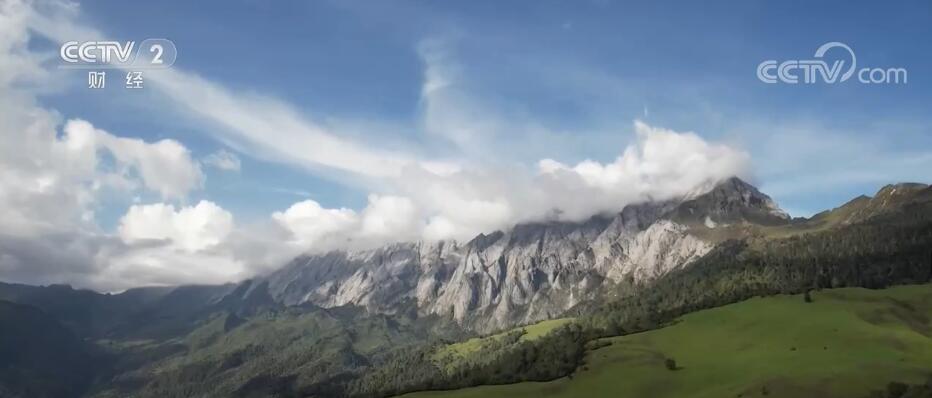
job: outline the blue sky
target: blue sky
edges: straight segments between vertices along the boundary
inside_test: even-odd
[[[695,131],[705,138],[737,141],[754,155],[757,181],[766,190],[771,180],[793,180],[778,169],[760,162],[795,148],[757,147],[757,137],[780,133],[781,125],[802,128],[834,131],[840,139],[861,140],[862,135],[880,135],[891,153],[929,148],[932,141],[927,112],[930,94],[928,41],[932,36],[929,2],[898,2],[882,7],[873,2],[778,2],[640,3],[543,1],[539,2],[260,2],[254,1],[139,3],[103,1],[82,4],[82,17],[111,36],[127,40],[161,36],[173,40],[181,52],[175,67],[196,73],[231,88],[274,96],[315,117],[373,120],[394,125],[391,131],[368,130],[374,142],[418,140],[419,92],[425,69],[416,49],[424,40],[446,40],[470,90],[500,112],[519,114],[565,135],[555,147],[541,141],[520,155],[529,160],[547,156],[572,163],[586,158],[610,161],[630,139],[628,124],[637,117],[679,131]],[[241,175],[210,175],[203,194],[242,214],[259,217],[296,199],[284,190],[306,192],[327,206],[361,207],[366,193],[290,166],[244,157]],[[147,95],[116,89],[101,94],[77,89],[43,99],[67,117],[87,117],[100,127],[150,139],[169,137],[182,141],[196,153],[206,154],[222,145],[194,125],[163,118],[156,110],[146,109]],[[880,66],[905,66],[910,72],[907,85],[764,85],[755,78],[755,66],[764,59],[807,59],[820,44],[839,40],[853,47],[862,62]],[[881,182],[870,179],[804,192],[774,193],[781,204],[796,213],[809,214],[861,193],[872,193]],[[794,173],[817,173],[821,160],[801,158],[813,168],[799,167]],[[900,175],[892,170],[887,180],[917,179],[923,174]]]
[[[931,71],[932,3],[921,1],[874,2],[736,1],[690,2],[536,1],[493,2],[173,1],[144,4],[120,1],[73,3],[62,0],[11,1],[1,12],[0,49],[11,62],[0,62],[0,101],[17,105],[0,119],[0,137],[12,147],[24,125],[54,124],[53,137],[23,145],[22,153],[51,144],[46,155],[77,137],[95,137],[92,152],[67,152],[74,162],[0,159],[3,166],[40,181],[38,190],[22,189],[23,202],[7,203],[0,196],[0,212],[8,205],[41,235],[76,229],[95,236],[94,245],[116,245],[105,260],[87,260],[111,272],[126,264],[148,264],[171,253],[241,271],[248,264],[281,260],[238,253],[237,247],[264,247],[281,235],[300,248],[406,239],[464,237],[561,212],[562,217],[579,218],[649,197],[675,197],[708,180],[735,173],[751,180],[794,216],[807,216],[897,181],[929,182],[932,168]],[[86,88],[86,71],[59,69],[54,61],[63,41],[106,39],[125,41],[167,37],[177,45],[179,57],[170,71],[148,71],[145,90],[125,90],[116,69],[104,91]],[[808,60],[822,43],[845,42],[857,55],[858,67],[906,68],[907,84],[862,84],[853,79],[839,84],[764,84],[755,73],[762,60]],[[61,218],[39,219],[48,209],[22,205],[66,198],[75,206],[60,206]],[[230,275],[173,279],[150,268],[147,283],[229,280]],[[241,167],[231,170],[211,166],[210,158],[219,152],[236,157]],[[155,254],[135,239],[166,239],[175,245]],[[105,287],[139,283],[115,276],[86,284]],[[827,53],[826,61],[849,61],[839,48]],[[217,245],[232,248],[223,259],[208,253]],[[90,164],[81,174],[68,169]]]

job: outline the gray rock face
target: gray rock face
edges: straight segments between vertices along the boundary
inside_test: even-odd
[[[393,313],[415,304],[419,313],[450,316],[464,326],[481,331],[490,331],[558,316],[582,301],[598,299],[607,289],[602,288],[621,282],[644,283],[688,264],[711,250],[714,245],[689,234],[689,227],[678,221],[680,214],[733,222],[744,216],[769,220],[785,216],[767,196],[735,178],[721,184],[708,193],[691,199],[630,205],[613,216],[596,216],[582,223],[552,222],[516,225],[511,231],[482,234],[464,244],[451,241],[431,243],[421,242],[389,245],[377,249],[302,256],[265,278],[271,296],[288,306],[308,302],[324,307],[359,305],[372,312]]]

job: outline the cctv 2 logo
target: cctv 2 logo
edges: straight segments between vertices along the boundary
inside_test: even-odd
[[[822,82],[829,84],[845,82],[857,73],[857,80],[864,84],[907,84],[907,70],[903,68],[866,68],[857,69],[857,59],[853,50],[846,44],[839,42],[830,42],[818,47],[812,60],[789,60],[779,63],[775,60],[766,60],[760,63],[757,68],[757,76],[760,81],[770,84],[775,84],[779,82],[790,84],[812,84]],[[836,60],[830,64],[823,59],[828,50],[838,48],[846,51],[850,59],[849,67],[845,68],[846,60],[842,59]]]
[[[60,49],[61,62],[60,67],[73,68],[83,68],[87,69],[131,67],[135,69],[150,68],[167,68],[174,64],[177,57],[177,49],[172,41],[165,39],[145,39],[137,48],[135,41],[118,42],[114,41],[70,41],[63,44]]]

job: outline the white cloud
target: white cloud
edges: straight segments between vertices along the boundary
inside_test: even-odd
[[[748,177],[749,159],[748,153],[722,145],[708,143],[693,132],[681,133],[634,122],[635,142],[624,149],[621,156],[609,163],[586,160],[572,166],[550,159],[540,160],[537,170],[492,166],[434,172],[423,167],[407,167],[400,178],[391,180],[393,195],[370,195],[368,205],[359,213],[346,209],[325,209],[313,201],[300,202],[284,213],[277,213],[272,217],[293,233],[304,247],[314,250],[327,250],[336,247],[365,247],[387,242],[420,239],[470,239],[477,234],[510,227],[517,223],[553,219],[578,221],[599,213],[618,211],[627,204],[680,197],[712,187],[716,183],[732,176]]]
[[[224,149],[222,149],[205,157],[203,162],[206,164],[221,170],[232,171],[240,171],[241,167],[241,160],[237,155]]]
[[[326,171],[350,174],[355,177],[385,177],[397,175],[403,167],[417,161],[409,155],[375,148],[370,139],[362,144],[332,131],[328,126],[303,114],[292,105],[269,96],[234,91],[195,74],[172,68],[163,70],[150,70],[146,77],[147,86],[162,93],[174,107],[174,111],[192,114],[211,126],[204,130],[241,152],[247,151],[253,156],[275,162],[295,165],[317,172]],[[31,29],[40,35],[57,42],[76,40],[98,40],[108,35],[93,28],[77,23],[73,12],[55,13],[38,13],[24,6],[21,19]]]
[[[134,243],[144,240],[167,240],[177,247],[188,252],[200,251],[216,245],[223,241],[230,233],[233,228],[233,215],[210,201],[202,200],[195,207],[186,206],[176,210],[174,205],[162,203],[143,205],[133,205],[120,220],[118,232],[122,240],[127,243]]]
[[[40,106],[35,97],[62,72],[47,67],[45,61],[53,55],[30,50],[28,25],[33,12],[28,5],[17,1],[0,2],[0,158],[0,258],[0,272],[5,280],[32,283],[73,283],[81,286],[112,290],[143,284],[218,281],[217,275],[241,272],[246,261],[228,254],[219,255],[203,250],[180,261],[179,257],[191,250],[206,247],[226,229],[223,219],[207,222],[200,217],[209,206],[195,207],[174,217],[189,224],[178,228],[188,231],[172,236],[182,246],[127,243],[101,229],[95,219],[102,197],[116,195],[132,196],[152,192],[166,199],[181,199],[202,185],[203,177],[199,165],[181,143],[171,140],[153,142],[118,136],[94,127],[90,122],[76,119],[63,122],[58,113]],[[165,272],[151,272],[154,268],[143,265],[154,263]],[[226,267],[198,269],[223,262]],[[58,5],[49,3],[50,10]]]
[[[283,212],[272,213],[272,219],[292,234],[292,241],[301,249],[319,251],[340,248],[362,248],[385,243],[419,239],[422,228],[420,224],[421,217],[415,204],[410,198],[388,195],[370,195],[368,204],[360,214],[348,208],[330,209],[324,208],[314,200],[305,200],[294,204]]]
[[[273,98],[256,95],[234,94],[224,87],[197,76],[172,69],[150,74],[155,84],[151,86],[161,91],[184,109],[225,127],[214,131],[220,134],[219,138],[238,148],[248,148],[255,156],[275,162],[293,164],[315,171],[328,168],[365,177],[385,177],[396,175],[403,166],[414,161],[405,155],[376,149],[356,143],[331,132],[325,127],[309,120],[289,105]]]
[[[49,54],[30,51],[27,25],[32,11],[27,5],[11,0],[0,5],[0,113],[0,217],[4,220],[2,228],[6,233],[18,236],[35,236],[78,229],[87,230],[97,228],[92,219],[97,197],[105,190],[130,191],[145,187],[167,198],[178,198],[201,185],[202,177],[198,166],[179,143],[170,140],[148,143],[138,139],[122,138],[95,128],[88,122],[73,119],[64,124],[57,112],[38,106],[35,94],[43,90],[42,84],[55,79],[44,63]]]
[[[190,151],[177,141],[166,139],[151,143],[135,138],[118,137],[96,128],[87,121],[79,120],[70,120],[65,124],[66,144],[71,151],[81,151],[84,156],[82,166],[89,168],[98,161],[95,155],[97,150],[107,150],[115,160],[118,174],[125,176],[135,173],[140,177],[145,187],[160,194],[165,199],[182,199],[192,190],[201,187],[204,178],[199,164],[191,158]]]
[[[750,156],[745,152],[723,145],[710,144],[692,132],[679,133],[671,130],[654,127],[637,120],[633,125],[637,136],[636,144],[627,147],[614,162],[603,164],[588,159],[572,167],[550,159],[541,160],[538,166],[544,179],[548,180],[544,185],[556,200],[552,207],[559,209],[571,218],[585,217],[589,214],[617,209],[619,203],[629,203],[654,199],[667,199],[705,188],[710,188],[715,183],[732,176],[748,177],[750,166]],[[576,191],[575,195],[566,190]]]
[[[473,153],[479,153],[497,129],[495,122],[489,113],[483,112],[462,89],[460,72],[456,64],[452,62],[446,44],[438,39],[419,43],[418,52],[424,65],[424,74],[421,89],[421,104],[423,108],[423,126],[426,132],[450,141],[461,150]]]
[[[174,250],[160,246],[131,246],[121,247],[113,252],[103,251],[99,254],[99,269],[87,278],[90,285],[99,288],[110,290],[117,290],[135,286],[158,285],[175,285],[197,283],[218,284],[241,280],[253,275],[254,271],[247,262],[231,257],[229,253],[207,252],[190,252],[182,250]]]
[[[362,182],[372,192],[364,209],[326,208],[309,199],[272,214],[268,222],[235,226],[232,214],[207,200],[190,207],[177,204],[205,183],[201,166],[181,143],[171,140],[151,142],[114,135],[81,120],[69,120],[58,137],[59,116],[37,105],[34,91],[14,91],[9,81],[44,80],[40,58],[27,49],[26,25],[55,41],[107,38],[100,32],[75,24],[69,15],[61,18],[3,9],[0,28],[0,110],[0,217],[6,221],[0,228],[0,243],[11,249],[0,256],[0,270],[28,281],[79,281],[93,287],[119,288],[133,285],[231,281],[274,266],[300,250],[323,250],[339,247],[360,247],[413,239],[471,239],[475,234],[509,227],[516,223],[550,218],[581,219],[597,212],[618,210],[634,201],[680,195],[720,178],[747,173],[747,154],[724,146],[707,143],[696,134],[676,132],[635,123],[636,140],[613,162],[584,161],[572,166],[552,159],[541,160],[536,168],[522,165],[498,141],[506,138],[527,146],[547,131],[532,120],[509,118],[467,93],[456,67],[442,48],[421,48],[427,70],[422,92],[424,132],[456,145],[460,161],[439,160],[381,148],[370,141],[365,146],[276,98],[235,92],[217,83],[176,68],[147,75],[147,86],[163,94],[176,112],[191,112],[213,128],[204,128],[241,153],[328,174],[336,170],[344,181]],[[102,232],[93,219],[100,190],[109,189],[136,196],[142,188],[159,194],[166,203],[136,204],[128,209],[115,233]],[[223,169],[238,169],[239,158],[224,150],[204,158],[205,164]],[[67,264],[44,252],[61,245]]]
[[[388,195],[373,195],[368,196],[369,202],[362,214],[361,224],[361,236],[368,239],[374,239],[379,242],[390,241],[399,241],[419,238],[420,222],[420,214],[414,202],[410,198]]]
[[[315,201],[309,199],[294,204],[283,212],[276,212],[272,214],[272,219],[293,234],[293,239],[303,247],[330,248],[343,244],[349,233],[358,227],[359,218],[355,211],[346,208],[334,209],[324,209]]]
[[[191,160],[186,149],[175,141],[165,140],[154,143],[147,143],[141,140],[118,137],[93,127],[90,123],[80,120],[70,120],[64,125],[61,136],[57,137],[57,119],[54,114],[32,105],[11,102],[24,99],[0,95],[0,104],[9,104],[10,114],[0,115],[0,150],[3,154],[0,165],[0,211],[10,229],[20,234],[71,228],[88,221],[87,216],[93,209],[95,198],[101,190],[131,191],[144,187],[166,198],[182,198],[191,190],[200,187],[203,177],[197,164]],[[112,162],[101,155],[110,154]]]

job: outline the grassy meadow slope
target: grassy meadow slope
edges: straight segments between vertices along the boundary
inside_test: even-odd
[[[894,380],[912,383],[924,381],[932,371],[932,285],[910,285],[881,290],[850,288],[824,290],[812,293],[812,303],[806,303],[801,295],[784,295],[752,299],[739,303],[685,315],[671,326],[652,331],[601,340],[612,344],[589,352],[584,365],[571,376],[548,382],[476,387],[461,390],[408,394],[410,398],[509,397],[678,397],[862,397]],[[669,371],[665,365],[666,358],[674,358],[678,369]]]
[[[488,357],[489,351],[499,350],[504,346],[511,346],[518,343],[533,341],[548,334],[557,328],[572,322],[572,318],[560,318],[542,321],[537,323],[482,337],[475,337],[468,340],[439,347],[432,357],[435,363],[449,371],[468,362],[481,362]]]

